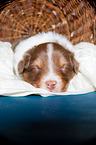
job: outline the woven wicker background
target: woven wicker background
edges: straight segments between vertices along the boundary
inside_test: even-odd
[[[38,33],[41,32],[54,31],[56,32],[64,35],[74,44],[84,41],[95,43],[96,43],[96,6],[94,1],[80,0],[14,0],[16,1],[12,0],[11,1],[6,3],[6,5],[2,4],[1,6],[0,19],[0,40],[4,41],[8,41],[12,43],[17,40],[20,39],[25,38]]]

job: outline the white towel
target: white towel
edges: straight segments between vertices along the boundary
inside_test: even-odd
[[[43,96],[43,97],[57,95],[65,95],[82,94],[95,91],[96,89],[96,46],[93,44],[85,42],[80,43],[76,45],[74,45],[74,50],[76,60],[78,61],[80,65],[79,70],[80,70],[78,74],[72,79],[66,92],[58,93],[53,93],[46,90],[40,89],[41,88],[36,88],[30,84],[22,80],[14,74],[13,69],[13,59],[14,55],[12,50],[11,47],[12,47],[10,43],[8,42],[1,42],[0,40],[0,95],[9,96],[24,96],[28,95],[37,94]]]

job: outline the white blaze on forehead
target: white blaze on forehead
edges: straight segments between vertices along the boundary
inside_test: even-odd
[[[53,49],[53,45],[52,44],[48,44],[47,46],[47,50],[48,62],[49,72],[52,73],[53,73],[53,69],[52,64],[53,66],[52,57]]]

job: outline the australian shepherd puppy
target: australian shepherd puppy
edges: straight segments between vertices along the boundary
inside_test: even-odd
[[[17,76],[18,76],[25,81],[31,84],[37,88],[42,88],[47,90],[51,92],[65,92],[68,87],[68,85],[70,81],[78,72],[79,64],[76,60],[72,51],[74,49],[72,44],[63,36],[54,32],[49,32],[45,33],[41,33],[26,39],[26,40],[21,41],[15,48],[14,53],[14,69]]]

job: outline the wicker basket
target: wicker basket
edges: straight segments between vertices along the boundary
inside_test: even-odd
[[[8,41],[12,43],[17,40],[20,39],[25,38],[38,33],[41,32],[54,31],[58,33],[62,34],[65,36],[74,44],[84,41],[89,42],[96,43],[96,12],[95,5],[94,1],[92,6],[87,0],[16,0],[12,2],[7,4],[3,10],[1,10],[0,17],[0,40],[4,41]]]

